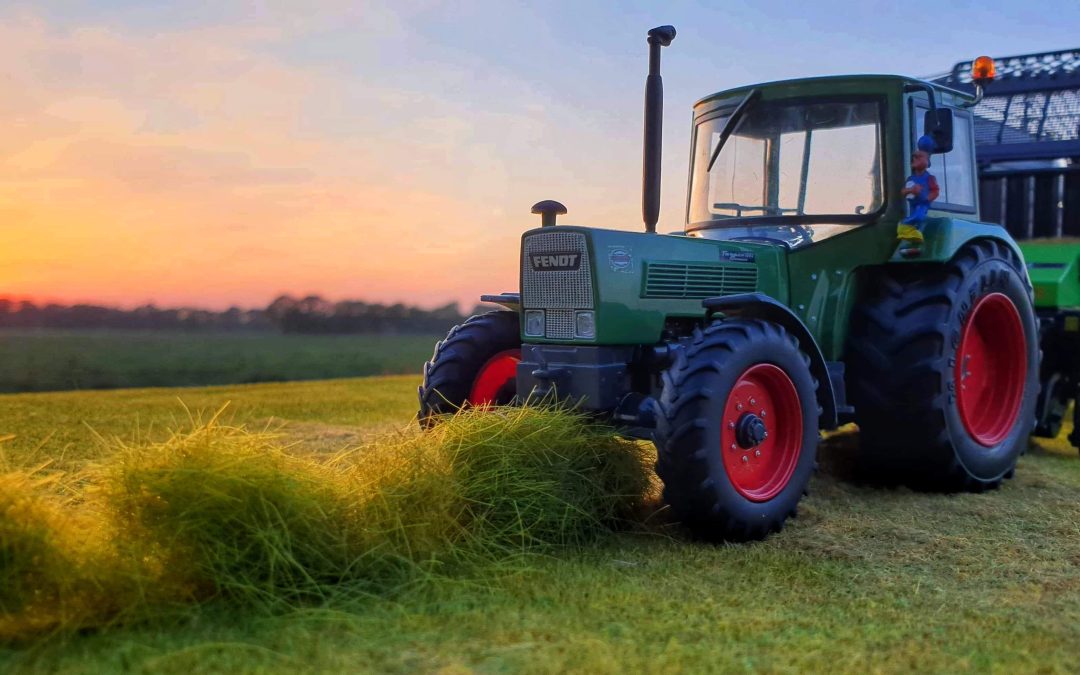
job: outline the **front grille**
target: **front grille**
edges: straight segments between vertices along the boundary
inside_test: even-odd
[[[751,292],[757,289],[757,267],[751,264],[711,263],[647,262],[646,267],[646,277],[642,297],[649,298],[705,298],[713,296]]]
[[[560,231],[551,227],[553,231],[536,233],[525,238],[523,245],[521,284],[521,296],[523,309],[546,309],[546,322],[545,337],[551,339],[574,339],[575,310],[594,309],[594,297],[590,259],[585,235],[579,232]],[[580,266],[573,270],[557,270],[535,271],[530,263],[530,255],[546,253],[551,254],[579,253],[580,257]]]
[[[548,309],[546,313],[545,337],[551,339],[570,339],[574,338],[575,322],[575,310],[557,309]]]
[[[591,276],[591,265],[588,254],[585,235],[581,233],[553,231],[535,234],[526,238],[523,245],[522,268],[522,302],[524,308],[553,309],[592,309],[594,300]],[[557,271],[535,271],[529,263],[530,255],[546,253],[562,253],[575,252],[581,255],[580,265],[577,270]]]

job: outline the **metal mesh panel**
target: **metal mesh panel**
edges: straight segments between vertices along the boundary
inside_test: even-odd
[[[522,303],[524,308],[557,309],[592,309],[594,305],[591,270],[585,235],[580,232],[555,231],[543,232],[528,236],[524,241],[522,261]],[[580,266],[577,270],[555,271],[534,271],[529,263],[529,255],[541,253],[562,253],[577,252],[582,256]],[[573,317],[571,312],[570,334],[564,337],[573,337]],[[552,321],[552,312],[548,312],[549,327]]]
[[[574,339],[574,334],[575,313],[574,310],[559,309],[549,309],[546,313],[546,320],[545,337],[551,339]]]
[[[1080,88],[1072,90],[1055,91],[1049,94],[1045,112],[1045,122],[1042,127],[1040,137],[1044,137],[1048,140],[1075,140],[1080,138]]]
[[[1040,93],[1020,93],[1009,96],[993,96],[985,98],[974,110],[976,121],[975,133],[977,145],[1066,141],[1080,140],[1080,88]]]

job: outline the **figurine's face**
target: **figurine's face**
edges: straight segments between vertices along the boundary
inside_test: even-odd
[[[929,165],[929,154],[924,151],[916,150],[911,157],[911,172],[918,173],[925,171]]]

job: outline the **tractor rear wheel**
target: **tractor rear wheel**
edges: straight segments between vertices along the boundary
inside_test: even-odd
[[[980,491],[997,487],[1003,478],[1011,477],[1020,454],[1025,450],[1035,419],[1034,413],[1039,386],[1039,353],[1038,330],[1032,304],[1032,290],[1019,258],[1002,243],[985,240],[965,245],[949,263],[940,267],[915,266],[887,270],[872,285],[876,291],[853,311],[848,349],[848,390],[856,412],[864,468],[872,478],[903,481],[915,487],[948,491]]]
[[[518,313],[509,311],[496,311],[481,315],[472,316],[462,324],[452,328],[444,340],[437,343],[431,360],[424,365],[423,382],[418,391],[420,408],[418,416],[422,426],[430,426],[438,415],[454,412],[466,406],[505,405],[511,403],[516,394],[516,370],[521,354]]]
[[[766,321],[738,319],[718,322],[696,332],[689,346],[677,352],[676,361],[664,374],[656,442],[658,454],[657,472],[664,484],[664,499],[696,536],[711,540],[741,541],[765,538],[770,532],[779,531],[803,495],[815,465],[820,410],[816,396],[817,383],[810,373],[808,356],[799,349],[797,340],[778,325]]]

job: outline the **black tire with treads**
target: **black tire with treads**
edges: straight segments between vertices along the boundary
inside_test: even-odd
[[[423,370],[423,382],[418,389],[419,407],[418,417],[422,426],[430,426],[438,415],[455,412],[467,402],[472,385],[485,363],[495,355],[506,350],[521,348],[518,313],[510,311],[494,311],[485,314],[472,316],[463,323],[451,329],[445,338],[437,343],[431,360],[425,363]]]
[[[715,322],[703,330],[696,330],[689,345],[677,352],[675,363],[664,373],[656,442],[658,458],[657,472],[664,484],[664,498],[677,516],[695,535],[708,540],[742,541],[760,539],[781,529],[786,519],[794,514],[815,466],[821,409],[816,397],[818,384],[810,373],[808,356],[799,349],[798,341],[779,325],[759,320],[735,319]],[[767,501],[752,501],[739,492],[726,472],[721,453],[721,429],[723,412],[729,393],[746,370],[758,364],[777,365],[787,376],[796,392],[803,425],[798,431],[801,444],[792,474],[780,492]]]
[[[853,310],[847,352],[847,385],[860,430],[860,451],[864,472],[872,479],[906,483],[916,488],[949,491],[980,491],[997,487],[1002,479],[1011,477],[1035,422],[1034,412],[1039,386],[1039,339],[1031,286],[1020,259],[1003,242],[980,240],[965,245],[947,264],[895,266],[881,272],[870,282],[871,294]],[[1004,294],[1017,310],[1023,330],[1026,371],[1017,417],[1005,438],[991,446],[979,445],[963,424],[958,405],[955,365],[962,332],[977,301],[991,294]]]

